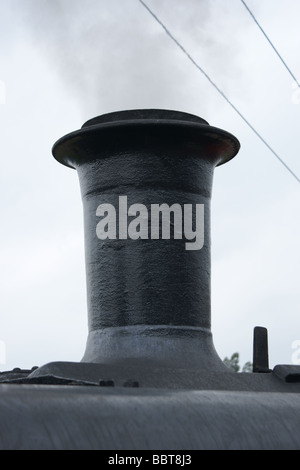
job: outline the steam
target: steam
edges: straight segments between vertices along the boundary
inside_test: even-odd
[[[140,3],[135,0],[11,0],[16,14],[23,21],[23,26],[29,30],[33,46],[38,49],[44,58],[51,61],[51,66],[61,77],[68,88],[80,102],[82,109],[91,116],[115,110],[146,107],[185,108],[181,104],[189,99],[190,77],[194,72],[192,67]],[[165,22],[174,28],[180,38],[192,37],[196,44],[200,44],[206,49],[211,46],[209,35],[203,27],[209,18],[210,1],[188,0],[183,1],[176,0],[162,2],[149,0],[149,4]],[[191,92],[190,99],[194,99]]]

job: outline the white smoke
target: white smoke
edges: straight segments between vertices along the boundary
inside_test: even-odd
[[[193,106],[195,92],[194,79],[200,86],[196,92],[201,95],[201,78],[193,66],[159,26],[138,0],[11,0],[15,16],[21,20],[24,28],[30,32],[33,45],[47,61],[51,61],[52,68],[61,76],[65,85],[79,103],[82,110],[89,117],[106,112],[122,109],[155,107],[188,110]],[[216,15],[211,23],[211,0],[180,0],[153,1],[149,0],[148,4],[180,41],[184,42],[199,59],[211,64],[212,71],[219,70],[222,77],[225,70],[223,66],[225,59],[234,62],[232,51],[226,50],[226,39],[217,37],[214,25],[218,21]],[[204,92],[201,103],[201,114],[205,106]]]

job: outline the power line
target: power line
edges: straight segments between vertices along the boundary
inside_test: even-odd
[[[251,16],[252,18],[263,34],[282,63],[290,75],[300,88],[300,85],[298,81],[293,73],[284,60],[281,55],[268,36],[257,20],[256,18],[244,0],[241,0],[241,1]]]
[[[260,134],[245,117],[238,109],[229,99],[210,77],[201,67],[191,56],[181,44],[171,33],[158,17],[154,13],[144,2],[143,0],[139,0],[139,1],[163,29],[170,38],[181,50],[186,56],[193,64],[206,78],[211,84],[226,101],[235,111],[256,135],[273,154],[292,176],[300,183],[300,179],[279,156]]]

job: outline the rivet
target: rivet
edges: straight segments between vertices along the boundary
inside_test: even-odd
[[[100,379],[99,382],[99,386],[108,387],[114,387],[114,385],[115,385],[113,380],[111,379]]]

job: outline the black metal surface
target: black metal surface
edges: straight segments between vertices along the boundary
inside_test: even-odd
[[[211,127],[203,119],[185,113],[161,110],[136,110],[105,115],[87,122],[81,130],[74,132],[59,140],[52,151],[56,159],[62,163],[76,168],[79,176],[84,209],[89,335],[83,362],[116,362],[125,358],[129,360],[134,359],[142,367],[145,360],[151,368],[180,369],[213,369],[224,370],[224,366],[214,350],[211,334],[210,289],[210,204],[213,173],[215,166],[233,158],[240,148],[237,139],[225,131]],[[204,246],[201,250],[185,251],[186,240],[127,239],[99,240],[96,235],[96,212],[99,204],[111,204],[120,211],[120,196],[127,197],[128,208],[131,204],[143,204],[150,213],[152,204],[167,204],[170,208],[173,204],[188,205],[204,204]]]
[[[102,115],[86,122],[80,130],[71,133],[63,137],[54,145],[53,152],[55,158],[61,163],[72,168],[76,168],[83,163],[97,159],[120,154],[125,154],[129,155],[130,151],[140,149],[142,155],[146,155],[149,145],[160,154],[169,153],[172,148],[174,159],[178,153],[182,156],[187,156],[195,152],[198,154],[202,153],[202,158],[216,160],[215,164],[220,165],[232,159],[238,152],[240,148],[239,141],[231,134],[221,129],[211,126],[203,119],[187,113],[169,110],[146,109],[148,110],[137,110],[123,111]],[[184,149],[187,153],[181,154]],[[132,180],[137,183],[137,179]]]
[[[270,372],[268,360],[267,330],[258,326],[254,331],[253,370],[260,373],[235,373],[225,366],[214,349],[211,330],[210,279],[210,202],[214,168],[234,157],[240,148],[235,137],[225,131],[211,127],[202,118],[181,112],[160,110],[135,110],[104,115],[88,121],[83,128],[60,139],[53,148],[53,154],[58,161],[77,170],[80,181],[84,213],[89,334],[85,353],[81,362],[55,362],[30,370],[17,369],[0,374],[0,449],[100,449],[110,450],[275,449],[300,449],[300,366],[278,365]],[[204,245],[200,250],[186,251],[185,239],[114,239],[98,240],[96,229],[97,219],[96,214],[99,204],[108,203],[118,207],[119,196],[126,196],[128,205],[139,203],[149,209],[151,204],[204,204]]]
[[[24,449],[143,450],[155,450],[158,454],[160,450],[229,449],[300,449],[299,421],[300,394],[262,393],[230,391],[177,391],[135,388],[59,386],[31,385],[0,385],[0,449]]]
[[[222,371],[213,369],[209,370],[200,367],[198,371],[185,368],[166,368],[157,364],[156,368],[151,364],[126,359],[115,363],[94,364],[70,362],[58,362],[45,365],[35,371],[16,377],[12,373],[0,374],[0,383],[20,384],[71,385],[130,387],[135,387],[168,390],[210,390],[266,392],[300,393],[300,366],[277,365],[272,372],[255,374],[249,373],[234,373],[228,369]]]
[[[287,383],[300,384],[300,365],[288,365],[285,364],[281,365],[276,365],[273,370],[273,373],[282,380],[283,380]]]
[[[262,327],[254,327],[253,350],[253,372],[259,373],[261,372],[266,373],[270,371],[269,366],[268,338],[268,333],[266,328]]]

